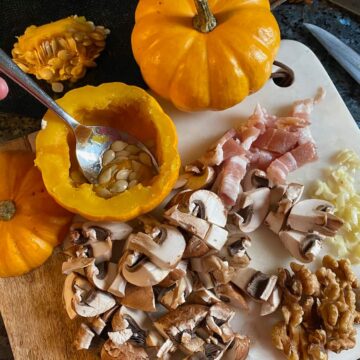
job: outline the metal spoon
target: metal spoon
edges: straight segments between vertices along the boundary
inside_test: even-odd
[[[102,155],[110,146],[115,140],[121,140],[135,145],[148,154],[156,171],[160,171],[156,160],[148,148],[137,139],[129,134],[110,127],[100,126],[86,126],[79,123],[65,111],[49,96],[27,75],[8,57],[4,51],[0,49],[0,72],[2,72],[23,88],[34,97],[49,109],[53,111],[69,125],[74,132],[76,140],[76,156],[80,167],[84,175],[90,183],[97,183],[97,179],[102,167]]]

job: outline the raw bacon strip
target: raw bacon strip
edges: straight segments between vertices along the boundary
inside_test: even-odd
[[[239,140],[235,140],[231,138],[223,145],[223,159],[225,160],[233,156],[240,155],[244,155],[247,153],[246,152],[243,147]]]
[[[256,127],[252,126],[253,127],[247,127],[240,133],[240,137],[242,144],[243,149],[248,150],[249,150],[253,143],[258,138],[261,133],[261,130]]]
[[[267,174],[270,180],[276,184],[281,184],[285,182],[288,174],[293,171],[307,163],[311,162],[317,159],[317,154],[315,144],[308,142],[307,143],[300,145],[291,151],[286,153],[271,163],[267,170]]]
[[[230,139],[234,138],[237,134],[236,130],[232,128],[225,133],[214,145],[210,147],[207,151],[199,160],[203,165],[209,166],[220,165],[224,160],[224,156],[223,147],[226,142]]]
[[[218,185],[217,193],[224,203],[226,207],[230,208],[235,204],[238,197],[241,191],[241,187],[240,183],[245,175],[248,163],[248,159],[244,156],[234,156],[224,162],[222,169],[217,180]]]
[[[299,134],[286,131],[285,130],[270,128],[263,133],[265,134],[260,135],[254,143],[253,146],[257,147],[260,149],[266,150],[283,154],[287,152],[293,148],[298,143]]]
[[[315,140],[314,139],[312,136],[311,132],[310,127],[305,127],[305,128],[298,130],[299,140],[298,139],[298,144],[301,145],[309,142],[315,144]]]
[[[297,167],[300,167],[310,162],[312,162],[318,159],[315,143],[307,142],[307,143],[300,145],[293,150],[292,149],[291,153],[295,159],[297,164]]]
[[[305,119],[309,119],[309,116],[313,110],[314,106],[315,105],[319,103],[325,96],[325,90],[322,88],[320,88],[317,94],[314,98],[312,98],[301,100],[294,102],[292,112],[292,116],[297,117],[299,117]]]
[[[273,153],[269,151],[263,150],[261,150],[257,148],[251,148],[251,149],[247,154],[247,156],[249,160],[252,167],[257,168],[262,170],[266,170],[273,160],[280,156],[280,154]]]
[[[258,128],[261,132],[262,133],[269,127],[273,127],[277,119],[277,117],[272,115],[269,115],[266,110],[259,105],[261,104],[257,104],[253,114],[250,116],[247,123],[247,127],[254,127]]]

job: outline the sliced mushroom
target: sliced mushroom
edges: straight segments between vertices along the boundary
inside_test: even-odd
[[[180,332],[187,331],[192,333],[198,324],[205,319],[209,311],[208,307],[201,305],[194,304],[190,305],[186,304],[179,307],[175,310],[169,312],[155,321],[154,324],[155,328],[159,331],[161,335],[165,337],[165,338],[176,339],[176,341],[180,341],[179,336]]]
[[[164,217],[168,219],[171,223],[180,227],[203,240],[208,246],[217,250],[220,250],[225,243],[227,239],[228,234],[226,230],[220,227],[205,220],[179,210],[179,205],[175,205],[169,209],[164,213]]]
[[[308,263],[314,260],[317,256],[321,250],[324,239],[324,236],[316,233],[303,233],[298,231],[290,230],[286,230],[284,231],[280,231],[279,236],[281,240],[284,245],[288,250],[292,256],[304,263]]]
[[[84,290],[77,288],[75,294],[72,300],[72,305],[75,311],[79,316],[86,317],[94,317],[104,313],[112,308],[116,305],[116,301],[110,294],[97,290],[93,289],[89,290]]]
[[[177,264],[175,268],[171,270],[164,280],[163,280],[157,285],[160,287],[169,287],[173,285],[179,280],[187,275],[187,271],[188,263],[186,260],[182,260]]]
[[[300,199],[304,190],[304,186],[300,184],[294,183],[289,183],[291,184],[277,186],[271,189],[271,202],[275,202],[273,206],[273,210],[269,212],[265,220],[265,224],[277,235],[283,227],[286,220],[289,212],[293,205],[297,203]]]
[[[229,265],[236,268],[241,267],[245,267],[250,263],[250,258],[247,252],[251,245],[251,241],[250,237],[243,233],[238,232],[236,233],[230,233],[228,240],[225,245],[220,252],[218,256],[222,259],[228,261]]]
[[[249,352],[250,346],[250,340],[251,339],[246,336],[241,336],[240,334],[236,334],[233,340],[228,349],[225,353],[222,359],[227,360],[245,360],[247,357]]]
[[[141,287],[135,286],[129,283],[126,287],[125,296],[121,300],[121,304],[134,309],[150,312],[156,311],[154,293],[152,287]]]
[[[156,238],[144,233],[131,234],[128,239],[128,249],[137,251],[147,256],[153,263],[161,268],[170,269],[176,266],[176,264],[180,261],[186,245],[183,235],[175,227],[167,225],[162,225],[159,229],[161,234]]]
[[[267,176],[266,172],[263,171],[259,169],[252,169],[246,173],[242,182],[243,191],[245,192],[256,189],[264,187],[270,187],[270,181]]]
[[[85,273],[89,281],[100,290],[107,290],[113,282],[118,273],[118,265],[114,263],[108,262],[103,263],[96,265],[92,262],[85,270]]]
[[[62,273],[67,275],[71,273],[72,272],[78,272],[91,265],[94,264],[95,259],[93,258],[81,257],[79,258],[71,258],[67,261],[62,263]]]
[[[90,346],[93,339],[95,335],[94,333],[86,324],[82,323],[76,335],[74,342],[75,347],[77,350],[88,349],[89,349]]]
[[[75,280],[76,280],[77,276],[75,273],[71,273],[66,276],[63,289],[63,300],[65,307],[65,308],[70,319],[72,320],[77,317],[77,313],[75,311],[73,307],[73,298],[75,294],[74,288],[73,288]]]
[[[187,283],[185,278],[182,278],[169,288],[168,289],[164,289],[160,294],[158,298],[159,303],[166,307],[167,309],[172,310],[176,309],[176,308],[184,303],[185,303],[186,297],[190,294],[186,292],[187,288]]]
[[[132,231],[132,227],[126,223],[98,221],[99,222],[87,222],[83,223],[82,227],[84,235],[92,241],[105,241],[108,237],[112,240],[121,240],[125,239],[129,236]]]
[[[292,207],[287,220],[287,224],[291,229],[303,232],[317,232],[326,236],[334,236],[339,229],[343,224],[343,220],[334,215],[333,213],[335,209],[331,203],[324,200],[314,199],[307,199],[296,204]]]
[[[213,289],[216,285],[214,280],[210,273],[200,272],[198,272],[197,275],[203,286],[207,289]]]
[[[193,171],[192,170],[187,179],[186,186],[186,188],[193,190],[196,190],[205,188],[211,185],[215,179],[215,170],[210,166],[206,166],[200,169],[198,167],[199,172]],[[184,170],[188,171],[187,169]]]
[[[210,250],[203,240],[196,236],[191,236],[187,243],[183,256],[184,259],[203,256],[209,252]]]
[[[233,306],[240,309],[248,311],[247,310],[249,309],[248,304],[246,300],[239,290],[233,285],[230,283],[226,284],[219,285],[214,289],[217,296],[220,300]]]
[[[221,301],[214,293],[207,289],[203,288],[197,290],[192,292],[188,297],[187,299],[187,303],[192,304],[208,305],[212,305],[216,303]]]
[[[233,223],[237,225],[240,230],[245,233],[251,232],[255,230],[261,225],[267,214],[269,210],[270,202],[270,188],[260,188],[253,190],[249,191],[242,194],[238,205],[236,206],[235,211],[232,215],[232,219]]]
[[[268,275],[254,269],[250,268],[243,269],[238,269],[235,273],[231,281],[242,290],[255,300],[264,302],[268,300],[272,293],[275,287],[277,280],[277,276],[273,275]]]
[[[119,271],[119,269],[117,269],[117,273],[115,277],[110,285],[107,290],[110,293],[118,297],[124,297],[125,295],[125,291],[127,283],[127,282],[125,279]]]
[[[91,320],[90,325],[91,329],[98,335],[100,335],[106,327],[107,323],[110,319],[114,313],[119,307],[120,306],[116,305],[114,307],[107,311],[103,314],[99,316],[95,317]]]
[[[227,219],[227,211],[222,201],[218,195],[211,191],[207,190],[199,190],[191,192],[187,192],[183,194],[183,198],[181,200],[181,204],[186,210],[186,212],[198,217],[218,226],[223,227],[226,225]]]
[[[146,339],[146,346],[149,347],[156,347],[160,348],[164,342],[164,341],[163,337],[159,334],[159,332],[154,330],[150,330],[147,334]]]
[[[124,277],[128,282],[132,284],[140,287],[151,286],[155,285],[161,282],[169,273],[171,269],[162,269],[157,266],[150,261],[146,257],[142,257],[138,254],[131,254],[127,256],[127,260],[122,269],[122,273]]]
[[[90,242],[83,246],[87,249],[88,255],[90,257],[95,258],[95,263],[98,264],[110,260],[112,255],[112,250],[113,244],[111,238],[107,238],[103,241],[96,241]]]
[[[261,316],[265,316],[270,314],[276,311],[279,306],[280,306],[282,293],[279,287],[275,287],[275,288],[269,298],[266,302],[262,304],[260,314]]]
[[[130,342],[128,342],[120,346],[116,346],[109,338],[104,344],[101,351],[101,360],[122,360],[126,359],[131,360],[150,360],[145,350],[141,347],[132,345]]]

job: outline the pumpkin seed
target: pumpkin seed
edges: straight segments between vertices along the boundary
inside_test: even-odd
[[[68,45],[67,41],[63,38],[58,38],[58,42],[60,46],[64,49],[68,49]]]
[[[83,71],[83,66],[80,64],[76,66],[71,70],[71,75],[75,76],[75,77],[80,75]]]
[[[131,171],[128,169],[121,169],[123,170],[119,170],[116,175],[116,179],[119,180],[126,180],[128,177]]]
[[[47,55],[47,56],[52,57],[53,55],[52,49],[50,45],[49,41],[46,41],[42,43],[44,49]]]
[[[131,163],[132,163],[132,167],[133,171],[138,172],[142,166],[143,165],[138,162],[134,160],[132,160]]]
[[[79,32],[74,34],[74,39],[79,42],[80,42],[82,41],[84,37],[84,33]]]
[[[59,82],[55,82],[53,83],[52,84],[52,90],[55,92],[59,93],[63,92],[64,88],[63,84]]]
[[[120,163],[120,162],[128,160],[129,159],[125,156],[120,156],[116,155],[115,160],[114,158],[113,162]]]
[[[62,60],[66,61],[72,58],[73,57],[69,51],[65,50],[61,50],[57,53],[57,57],[61,59]]]
[[[111,192],[107,189],[103,187],[99,186],[95,187],[95,189],[96,192],[100,197],[107,198],[111,197]]]
[[[142,164],[143,162],[143,164],[148,166],[152,166],[152,161],[150,157],[147,153],[143,152],[142,151],[139,155],[139,159]]]
[[[129,152],[125,150],[121,150],[123,151],[116,152],[116,156],[123,156],[127,157],[129,156]]]
[[[105,47],[106,43],[105,41],[95,41],[95,45],[98,47],[102,48]]]
[[[136,180],[138,180],[138,173],[136,171],[132,171],[129,175],[128,177],[129,181]]]
[[[89,34],[90,38],[91,38],[97,41],[103,41],[104,39],[104,34],[100,34],[100,33],[95,31],[95,32]]]
[[[90,26],[91,30],[95,30],[95,26],[94,22],[90,21],[87,21],[87,24]]]
[[[48,68],[43,68],[39,70],[39,73],[38,71],[40,77],[45,80],[50,80],[52,79],[54,75],[54,71],[52,69]]]
[[[133,187],[138,184],[138,181],[135,179],[131,181],[130,182],[128,186],[128,190],[129,189]]]
[[[107,168],[99,175],[98,179],[98,183],[100,184],[104,184],[109,182],[111,178],[112,173],[111,168]]]
[[[35,59],[35,55],[33,51],[26,51],[24,55],[24,57],[27,62],[32,63]]]
[[[115,152],[112,150],[110,149],[106,151],[105,152],[103,155],[102,162],[104,166],[110,163],[115,157]]]
[[[25,72],[28,72],[29,70],[29,68],[25,65],[19,62],[16,62],[16,63],[21,70]]]
[[[110,191],[113,193],[119,193],[125,191],[128,187],[128,182],[125,180],[118,180],[110,187]]]
[[[120,140],[116,140],[118,141],[113,142],[111,146],[111,149],[116,152],[118,152],[122,150],[128,145],[127,143]]]
[[[56,57],[49,59],[47,63],[48,63],[49,67],[50,66],[54,69],[58,69],[62,67],[63,63],[63,62],[60,58]]]
[[[86,40],[82,42],[82,45],[86,47],[92,45],[92,41],[90,40]]]
[[[129,145],[124,149],[129,153],[129,154],[134,155],[140,152],[140,149],[136,146],[132,144],[131,144]]]
[[[51,46],[52,51],[54,55],[57,54],[58,47],[58,43],[57,43],[56,39],[52,39],[50,44]]]

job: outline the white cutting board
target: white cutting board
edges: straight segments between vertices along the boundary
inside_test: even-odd
[[[338,151],[345,148],[349,148],[360,154],[360,132],[355,122],[321,63],[310,49],[298,42],[290,40],[283,40],[277,59],[291,67],[295,73],[295,82],[289,87],[285,88],[279,87],[270,80],[260,91],[248,97],[245,101],[225,111],[215,112],[184,113],[176,109],[168,102],[158,99],[164,109],[174,121],[177,128],[179,140],[179,148],[183,164],[186,164],[196,159],[216,140],[228,129],[238,125],[249,117],[258,102],[271,113],[277,115],[286,115],[295,100],[313,97],[320,86],[326,90],[326,98],[315,107],[312,117],[311,131],[318,146],[319,161],[306,165],[292,174],[289,178],[308,186],[314,180],[321,176],[321,170],[330,165],[330,158]],[[280,351],[274,349],[271,344],[270,335],[272,325],[277,321],[273,316],[262,318],[258,316],[259,308],[256,304],[249,314],[239,313],[233,321],[234,328],[242,333],[251,336],[252,346],[248,360],[279,360],[284,358]],[[251,235],[252,241],[252,246],[249,252],[251,259],[251,266],[265,272],[276,273],[278,267],[288,267],[289,262],[293,260],[275,235],[266,229],[262,229]],[[340,354],[329,353],[329,359],[348,360],[355,360],[360,358],[360,326],[358,326],[357,347],[351,350],[344,351]],[[360,265],[353,267],[360,278]]]

